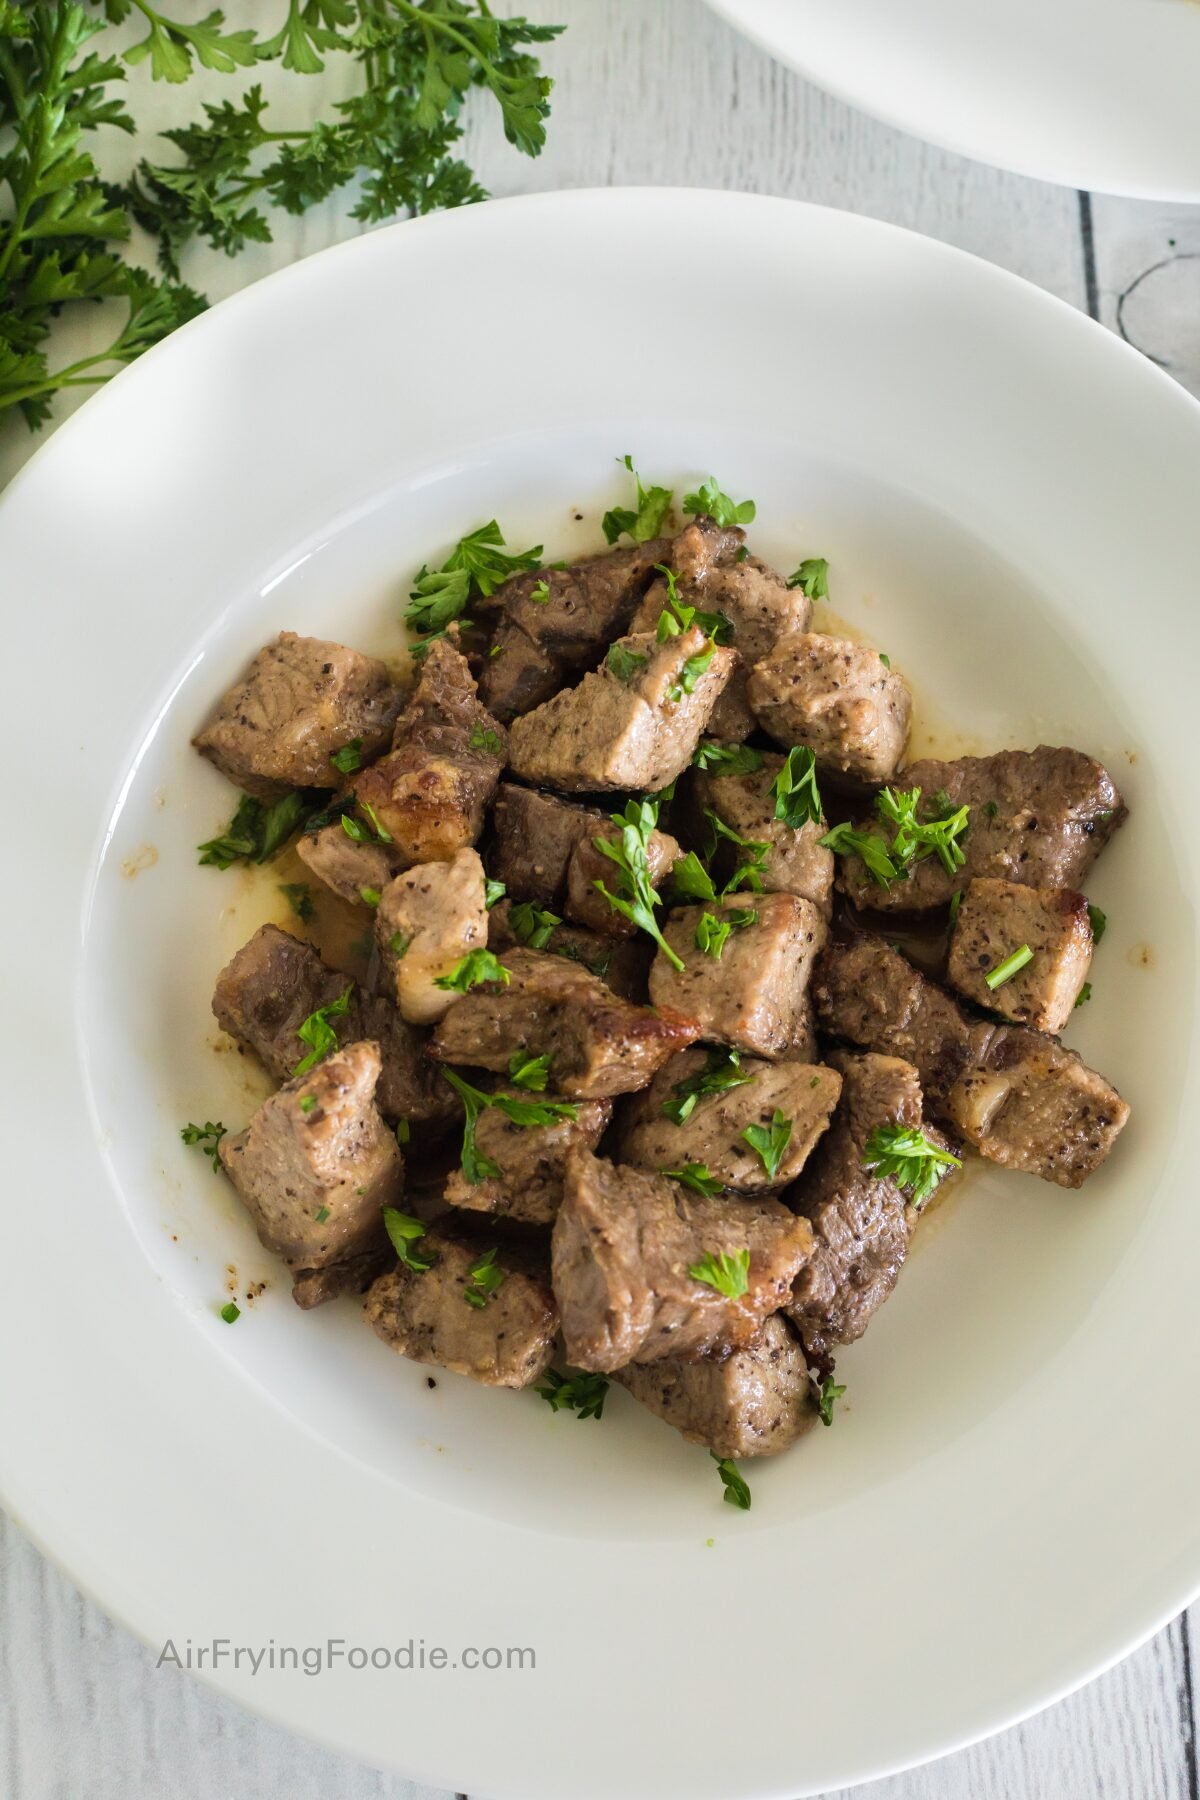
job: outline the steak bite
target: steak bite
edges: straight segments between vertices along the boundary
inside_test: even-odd
[[[506,757],[506,733],[479,702],[467,661],[447,637],[433,641],[423,660],[418,686],[396,728],[392,752],[354,778],[360,813],[369,807],[405,865],[447,859],[478,840]]]
[[[379,1338],[393,1350],[419,1363],[437,1366],[495,1387],[526,1388],[544,1373],[553,1357],[558,1321],[554,1298],[541,1265],[525,1251],[506,1244],[495,1259],[504,1277],[478,1305],[466,1296],[483,1294],[473,1276],[487,1247],[482,1241],[463,1239],[436,1227],[420,1238],[420,1251],[437,1258],[422,1274],[400,1263],[373,1283],[364,1306],[365,1317]]]
[[[482,696],[492,712],[506,721],[547,701],[567,682],[597,666],[611,639],[626,629],[640,597],[669,550],[669,540],[663,538],[587,558],[564,569],[546,568],[513,576],[489,598],[475,603],[478,616],[496,615],[496,625],[481,676]]]
[[[1110,1084],[1052,1038],[1026,1028],[970,1021],[952,998],[923,977],[882,940],[863,936],[851,944],[831,945],[820,961],[812,989],[820,1023],[828,1032],[870,1049],[906,1056],[918,1069],[928,1111],[958,1132],[988,1160],[1075,1189],[1105,1160],[1129,1116],[1129,1107]]]
[[[812,902],[827,919],[831,913],[835,855],[820,842],[827,829],[826,822],[807,820],[797,829],[776,818],[776,798],[773,785],[786,761],[782,755],[764,754],[760,771],[737,776],[698,768],[692,774],[691,791],[697,813],[708,809],[742,838],[769,846],[760,870],[763,888],[769,892],[788,892]]]
[[[499,784],[492,812],[493,837],[488,862],[494,877],[504,883],[509,897],[516,902],[531,901],[547,907],[557,906],[565,895],[568,869],[575,846],[609,825],[608,815],[598,810],[578,806],[552,795],[506,783]]]
[[[774,1199],[700,1195],[667,1177],[609,1163],[578,1149],[567,1160],[563,1200],[552,1232],[551,1277],[560,1312],[568,1362],[584,1370],[611,1371],[629,1364],[742,1346],[753,1340],[765,1316],[779,1308],[811,1247],[811,1229]],[[724,1255],[734,1259],[749,1253],[746,1290],[734,1297],[688,1272]]]
[[[755,1339],[726,1356],[666,1357],[649,1364],[633,1364],[613,1372],[613,1378],[651,1411],[678,1430],[688,1442],[704,1445],[718,1458],[741,1458],[782,1453],[817,1422],[818,1415],[804,1350],[780,1312],[767,1317]]]
[[[600,669],[513,723],[510,750],[511,769],[523,779],[570,791],[659,790],[683,773],[735,664],[736,652],[713,644],[694,625],[660,645],[652,632],[616,640]]]
[[[950,938],[947,979],[959,993],[1010,1020],[1053,1034],[1061,1033],[1074,1010],[1090,966],[1093,944],[1087,899],[1071,889],[1033,887],[983,877],[970,882],[964,892]],[[1034,954],[1016,973],[992,988],[986,978],[1027,947]]]
[[[345,976],[325,965],[311,945],[268,923],[239,950],[217,978],[212,1009],[222,1030],[250,1048],[276,1080],[287,1080],[311,1048],[298,1034],[298,1027],[316,1010],[332,1006],[351,984]],[[375,1099],[385,1117],[430,1125],[446,1123],[458,1111],[456,1098],[437,1068],[426,1059],[422,1036],[402,1019],[392,1003],[354,988],[347,1013],[330,1015],[329,1022],[343,1045],[368,1036],[379,1044],[383,1062]]]
[[[923,910],[948,903],[953,893],[975,878],[987,877],[1034,887],[1078,888],[1100,852],[1128,814],[1111,776],[1098,761],[1074,749],[1040,746],[1032,751],[1004,751],[984,758],[965,757],[952,761],[922,760],[907,767],[900,778],[906,788],[919,787],[926,797],[945,796],[948,811],[969,805],[968,829],[958,841],[966,863],[951,875],[934,855],[912,866],[908,878],[885,889],[874,881],[857,855],[842,859],[840,882],[855,905],[876,910]],[[863,825],[886,835],[878,819]]]
[[[791,895],[736,893],[709,903],[674,910],[662,927],[667,942],[685,966],[677,971],[660,948],[650,970],[650,996],[655,1007],[668,1007],[699,1020],[699,1037],[775,1061],[804,1051],[812,1040],[808,989],[813,960],[828,936],[825,922],[815,905]],[[703,915],[719,922],[749,913],[755,916],[732,931],[716,958],[697,946]]]
[[[431,1024],[442,1018],[459,995],[438,985],[472,950],[485,948],[489,936],[482,861],[474,849],[462,849],[450,860],[419,865],[397,876],[382,892],[376,909],[375,934],[400,1015],[412,1024]]]
[[[922,1129],[922,1093],[915,1067],[891,1056],[832,1054],[842,1080],[841,1099],[832,1123],[796,1187],[787,1194],[788,1203],[811,1222],[814,1238],[812,1255],[797,1277],[786,1311],[795,1324],[813,1361],[828,1366],[834,1346],[857,1340],[895,1286],[918,1215],[892,1177],[875,1174],[864,1166],[867,1142],[876,1129],[894,1124]]]
[[[217,1149],[221,1163],[251,1215],[262,1243],[294,1269],[309,1271],[340,1263],[378,1248],[383,1239],[382,1207],[398,1205],[403,1194],[404,1164],[394,1133],[386,1126],[372,1099],[382,1064],[378,1044],[359,1041],[329,1055],[306,1074],[290,1081],[261,1105],[243,1131],[222,1138]]]
[[[738,1069],[745,1083],[700,1097],[681,1124],[663,1108],[675,1098],[673,1090],[704,1072],[710,1053],[695,1046],[680,1053],[659,1071],[650,1086],[625,1102],[621,1115],[620,1160],[642,1168],[661,1169],[693,1163],[704,1165],[724,1187],[743,1193],[774,1191],[786,1186],[797,1177],[827,1126],[841,1089],[841,1077],[831,1068],[791,1062],[771,1063],[746,1056]],[[773,1130],[781,1151],[774,1174],[744,1135],[747,1129]],[[777,1114],[786,1122],[782,1128],[774,1125]]]
[[[785,639],[751,670],[747,691],[750,704],[763,728],[778,742],[788,747],[799,743],[812,748],[820,765],[871,785],[891,781],[902,759],[911,716],[911,695],[905,681],[888,666],[877,651],[845,640],[812,633],[797,633]]]
[[[251,794],[272,799],[288,787],[334,788],[341,780],[330,758],[357,738],[364,762],[377,755],[387,742],[401,703],[383,663],[346,647],[286,631],[259,652],[246,676],[225,693],[207,724],[193,738],[193,745],[233,782]]]
[[[629,1004],[582,967],[558,956],[516,949],[506,954],[504,965],[510,976],[508,985],[475,988],[456,1003],[434,1032],[431,1053],[442,1061],[506,1073],[515,1054],[550,1055],[550,1087],[569,1098],[602,1098],[642,1088],[667,1059],[698,1036],[696,1021],[666,1008],[655,1011]]]
[[[309,870],[328,888],[341,899],[358,904],[363,903],[363,889],[382,891],[404,864],[404,857],[394,844],[356,841],[346,832],[339,821],[322,827],[319,831],[302,835],[297,842],[297,852]]]
[[[592,835],[577,842],[568,866],[566,896],[563,909],[571,920],[609,938],[631,938],[639,928],[610,904],[594,883],[600,881],[612,892],[619,878],[614,863],[596,844]],[[646,841],[646,855],[650,884],[657,889],[683,852],[677,840],[668,833],[654,829]],[[593,836],[619,844],[622,838],[622,828],[608,819]]]
[[[621,940],[606,938],[586,928],[562,923],[557,916],[529,903],[514,906],[506,900],[497,903],[489,912],[489,946],[498,953],[520,946],[565,958],[600,978],[616,993],[629,1000],[644,1002],[647,996],[647,979],[652,951],[650,940],[644,936]]]
[[[481,1110],[476,1124],[475,1141],[479,1158],[491,1160],[499,1172],[472,1184],[461,1167],[453,1171],[445,1188],[445,1200],[451,1207],[500,1215],[508,1220],[535,1225],[552,1225],[562,1200],[564,1168],[568,1154],[577,1144],[593,1151],[611,1119],[612,1106],[609,1100],[578,1101],[575,1120],[557,1119],[545,1126],[518,1126],[494,1105]],[[514,1089],[499,1090],[525,1102],[537,1096]]]

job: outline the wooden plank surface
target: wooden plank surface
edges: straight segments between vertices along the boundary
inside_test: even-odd
[[[867,120],[777,66],[692,0],[525,0],[524,10],[568,22],[569,32],[550,55],[558,83],[549,149],[536,164],[515,157],[477,105],[468,154],[497,194],[617,183],[720,187],[781,194],[868,213],[954,243],[1027,277],[1071,303],[1092,311],[1200,393],[1200,213],[1076,195],[965,162]],[[154,1671],[152,1655],[84,1598],[0,1515],[0,1795],[5,1800],[344,1800],[426,1800],[430,1792],[313,1747],[256,1720],[176,1671]],[[917,1772],[854,1791],[860,1800],[1198,1800],[1192,1731],[1197,1619],[1181,1620],[1090,1687],[1019,1728]],[[214,296],[357,229],[337,202],[299,221],[276,220],[276,242],[234,263],[202,252],[189,275]],[[15,422],[0,428],[0,482],[14,472],[35,444]],[[315,82],[303,91],[312,111],[322,92]],[[156,108],[173,101],[158,89]]]

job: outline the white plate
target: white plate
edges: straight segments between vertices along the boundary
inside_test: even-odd
[[[925,0],[898,6],[890,0],[708,0],[733,25],[820,86],[878,118],[943,147],[1026,175],[1101,192],[1181,202],[1200,201],[1200,4],[1193,0]]]
[[[1194,1161],[1197,840],[1194,801],[1200,408],[1136,354],[1036,289],[947,248],[859,218],[762,198],[619,190],[511,201],[385,230],[299,265],[218,307],[122,376],[55,435],[0,503],[0,579],[9,602],[10,683],[3,717],[15,856],[3,897],[9,1054],[0,1300],[0,1491],[17,1518],[91,1593],[153,1644],[321,1645],[533,1646],[536,1670],[301,1673],[221,1664],[215,1685],[273,1718],[421,1780],[514,1800],[797,1795],[849,1784],[947,1750],[1049,1701],[1151,1632],[1200,1586],[1200,1441],[1191,1426],[1200,1361]],[[208,1003],[214,971],[278,898],[265,886],[195,866],[193,846],[228,816],[229,789],[187,749],[187,734],[253,647],[282,625],[394,650],[409,574],[490,515],[552,557],[598,541],[598,511],[623,495],[620,453],[680,485],[710,471],[761,508],[754,539],[773,557],[830,556],[836,606],[911,674],[927,726],[950,748],[1067,740],[1106,757],[1129,792],[1133,819],[1099,867],[1093,893],[1113,918],[1073,1039],[1129,1093],[1134,1118],[1108,1168],[1081,1194],[986,1172],[930,1222],[896,1296],[844,1363],[849,1403],[833,1428],[752,1475],[754,1511],[723,1507],[712,1463],[617,1393],[600,1425],[425,1371],[388,1354],[347,1303],[302,1316],[223,1183],[177,1137],[185,1119],[245,1119],[254,1090],[240,1058],[213,1055]],[[273,1285],[231,1330],[216,1317],[227,1263]]]

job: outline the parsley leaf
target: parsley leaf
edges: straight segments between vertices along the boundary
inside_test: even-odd
[[[760,894],[763,890],[763,874],[771,846],[768,842],[744,839],[730,827],[710,808],[704,808],[704,816],[708,823],[711,845],[714,852],[719,838],[723,839],[752,854],[738,863],[731,877],[724,885],[721,893],[729,894],[744,886]]]
[[[306,1073],[326,1056],[338,1047],[339,1040],[336,1032],[329,1022],[332,1017],[343,1016],[348,1013],[354,985],[352,981],[336,999],[308,1016],[298,1028],[296,1034],[301,1041],[311,1046],[310,1051],[293,1069],[291,1078],[296,1078]]]
[[[484,887],[485,909],[490,910],[505,896],[507,891],[504,883],[485,876]]]
[[[675,861],[670,872],[673,898],[679,900],[694,899],[704,901],[714,900],[717,896],[716,888],[711,877],[695,851],[690,851]]]
[[[798,829],[810,821],[820,823],[822,816],[822,804],[816,780],[816,760],[812,749],[799,745],[790,750],[772,785],[775,802],[775,817],[792,829]]]
[[[1093,990],[1092,985],[1089,981],[1085,981],[1082,985],[1079,994],[1075,1003],[1075,1010],[1088,1002],[1091,999]]]
[[[393,843],[393,836],[381,823],[369,801],[349,799],[345,804],[354,804],[365,817],[365,823],[346,811],[341,812],[341,825],[343,830],[353,841],[361,843]]]
[[[478,1116],[488,1103],[488,1096],[468,1083],[448,1067],[444,1072],[447,1080],[463,1101],[465,1117],[460,1161],[466,1179],[474,1185],[486,1179],[498,1179],[501,1173],[499,1165],[492,1159],[478,1152],[475,1135]]]
[[[658,808],[652,802],[629,800],[623,814],[610,815],[614,824],[620,828],[620,839],[596,836],[592,840],[594,847],[613,862],[618,870],[617,893],[613,893],[599,878],[591,884],[608,900],[611,907],[650,935],[675,968],[682,971],[684,964],[665,939],[654,915],[654,909],[662,903],[651,879],[648,857],[649,842],[657,826]]]
[[[845,1384],[835,1384],[831,1375],[825,1377],[819,1390],[818,1411],[823,1426],[831,1427],[833,1422],[833,1412],[836,1401],[842,1397],[846,1391]]]
[[[668,692],[668,699],[677,704],[684,696],[693,694],[697,683],[707,671],[715,653],[715,645],[711,639],[706,639],[702,649],[684,660],[680,670],[678,680],[672,684]]]
[[[235,1302],[231,1301],[221,1307],[219,1316],[227,1324],[235,1323],[241,1315],[240,1309]]]
[[[562,918],[547,909],[537,907],[533,902],[525,901],[511,906],[509,914],[509,921],[515,934],[521,943],[534,950],[541,950],[546,948],[556,928],[562,924]]]
[[[226,831],[198,848],[198,861],[201,866],[213,866],[224,871],[237,861],[263,863],[276,853],[306,821],[313,803],[304,790],[294,790],[270,805],[248,794],[243,796]]]
[[[706,1164],[688,1162],[676,1168],[662,1169],[660,1173],[683,1184],[704,1197],[713,1197],[723,1191],[723,1184],[712,1175]]]
[[[1107,929],[1108,922],[1107,915],[1097,906],[1089,902],[1087,909],[1092,932],[1093,946],[1098,946]]]
[[[822,557],[804,559],[796,570],[787,580],[787,586],[792,589],[800,588],[811,601],[829,599],[828,580],[828,560]]]
[[[578,1116],[578,1106],[566,1102],[522,1099],[515,1096],[488,1093],[475,1087],[452,1069],[446,1068],[445,1076],[462,1100],[466,1116],[461,1157],[461,1163],[468,1180],[474,1184],[485,1178],[498,1178],[502,1171],[494,1161],[478,1152],[475,1141],[475,1128],[479,1115],[488,1108],[494,1108],[520,1128],[545,1127],[561,1120],[574,1121]]]
[[[480,948],[469,952],[448,974],[436,978],[434,985],[443,990],[466,994],[472,988],[483,983],[497,982],[506,987],[510,981],[510,973],[499,961],[492,951]]]
[[[497,732],[484,727],[478,720],[473,726],[469,735],[469,747],[492,757],[502,757],[504,753],[504,741]]]
[[[709,1286],[728,1298],[737,1300],[747,1292],[750,1251],[746,1248],[732,1252],[704,1253],[697,1263],[689,1266],[688,1273],[693,1280]]]
[[[605,665],[617,679],[626,684],[630,682],[638,672],[648,661],[647,654],[630,650],[618,639],[612,643],[605,657]]]
[[[499,1251],[494,1247],[485,1252],[469,1267],[467,1284],[464,1288],[463,1297],[466,1303],[477,1309],[485,1307],[507,1278],[507,1271],[495,1261]]]
[[[776,1108],[773,1113],[770,1127],[751,1125],[745,1128],[741,1134],[744,1140],[757,1154],[768,1179],[774,1181],[792,1136],[793,1121]]]
[[[710,770],[719,776],[744,776],[759,772],[764,764],[763,752],[746,744],[723,745],[713,742],[702,742],[693,754],[693,764],[701,769]]]
[[[723,1497],[726,1502],[742,1510],[750,1510],[752,1502],[749,1486],[731,1458],[718,1458],[715,1452],[709,1451],[716,1464],[724,1489]]]
[[[705,1067],[672,1087],[670,1096],[663,1104],[661,1111],[677,1125],[682,1126],[691,1115],[700,1099],[712,1095],[725,1093],[756,1078],[741,1068],[740,1055],[735,1049],[715,1048],[709,1051]]]
[[[391,1207],[384,1207],[383,1220],[389,1238],[401,1263],[412,1272],[422,1274],[428,1271],[438,1259],[436,1252],[418,1251],[415,1247],[426,1234],[427,1228],[422,1221]]]
[[[720,959],[725,943],[731,934],[733,927],[728,920],[718,918],[706,910],[701,913],[695,929],[695,941],[697,948],[715,960]]]
[[[580,1421],[592,1418],[599,1420],[602,1416],[604,1404],[610,1385],[608,1377],[602,1374],[581,1372],[568,1376],[550,1368],[546,1374],[545,1383],[535,1390],[556,1412],[565,1409],[575,1411]]]
[[[281,883],[278,889],[287,899],[293,913],[301,922],[308,922],[315,916],[316,908],[311,896],[311,888],[305,883]]]
[[[533,1058],[519,1051],[510,1059],[508,1071],[509,1077],[515,1086],[543,1093],[547,1085],[552,1055],[548,1053]]]
[[[863,862],[868,872],[878,884],[887,887],[898,878],[900,872],[892,860],[883,839],[875,832],[857,830],[847,822],[832,828],[820,841],[821,845],[841,855],[858,855]]]
[[[333,767],[343,774],[352,774],[361,768],[362,737],[356,737],[330,756],[330,761]]]
[[[529,590],[528,598],[535,603],[541,605],[548,604],[550,597],[550,587],[544,578],[535,583]]]
[[[882,820],[895,825],[896,833],[891,846],[891,855],[899,869],[904,869],[936,852],[947,873],[954,874],[967,860],[958,839],[968,828],[970,806],[965,804],[948,812],[944,809],[950,804],[946,796],[935,797],[934,805],[939,815],[922,822],[917,814],[922,789],[902,790],[885,787],[875,798],[876,810]]]
[[[749,500],[736,504],[719,487],[714,477],[710,477],[700,487],[698,491],[685,496],[683,503],[685,512],[695,515],[708,514],[718,526],[725,528],[752,523],[756,515],[755,503]]]
[[[439,570],[432,572],[423,566],[415,581],[405,613],[406,622],[422,637],[441,635],[452,620],[460,616],[472,599],[490,597],[510,576],[540,567],[542,545],[514,555],[504,551],[505,539],[495,518],[459,540]]]
[[[953,1168],[961,1167],[961,1160],[929,1140],[919,1129],[898,1124],[877,1127],[871,1132],[864,1147],[863,1168],[883,1179],[890,1178],[903,1190],[909,1193],[913,1204],[918,1210],[927,1202],[944,1176]]]
[[[727,615],[719,611],[707,611],[684,602],[679,598],[677,573],[666,564],[655,564],[656,570],[664,576],[667,586],[667,592],[656,628],[656,641],[662,645],[693,624],[697,625],[714,643],[729,644],[735,635],[734,625]]]
[[[223,1123],[209,1121],[202,1126],[190,1123],[182,1127],[180,1135],[184,1145],[199,1147],[202,1152],[210,1157],[214,1171],[219,1171],[220,1165],[218,1146],[221,1138],[227,1133]]]
[[[629,454],[621,459],[625,468],[634,475],[636,486],[636,509],[615,508],[606,512],[602,520],[602,528],[607,542],[611,545],[625,532],[636,543],[646,542],[660,535],[673,498],[672,490],[654,486],[645,488]]]

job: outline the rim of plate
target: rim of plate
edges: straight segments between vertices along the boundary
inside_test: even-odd
[[[569,1714],[580,1673],[622,1651],[628,1687],[610,1696],[637,1765],[623,1790],[714,1800],[782,1800],[877,1778],[960,1748],[1031,1715],[1106,1669],[1157,1630],[1200,1589],[1200,1525],[1175,1535],[1128,1593],[1112,1573],[1091,1617],[1066,1632],[1054,1670],[1006,1665],[993,1690],[961,1695],[950,1718],[934,1682],[924,1724],[898,1721],[894,1748],[858,1740],[823,1750],[810,1775],[790,1771],[793,1748],[762,1732],[735,1746],[665,1742],[660,1727],[671,1671],[622,1628],[627,1617],[654,1617],[668,1642],[710,1659],[714,1616],[676,1544],[614,1542],[591,1563],[556,1540],[441,1508],[338,1452],[313,1461],[313,1437],[265,1401],[153,1279],[131,1232],[113,1229],[113,1202],[79,1070],[78,975],[92,882],[128,777],[119,759],[99,772],[80,766],[73,723],[67,740],[46,747],[56,818],[30,822],[32,847],[68,867],[62,883],[10,890],[1,913],[24,953],[10,970],[15,1015],[41,1018],[12,1082],[34,1117],[59,1125],[54,1147],[70,1218],[70,1259],[48,1208],[16,1204],[35,1190],[43,1144],[17,1143],[9,1197],[10,1253],[0,1264],[0,1348],[31,1378],[0,1385],[0,1498],[24,1531],[106,1610],[153,1647],[171,1636],[172,1606],[220,1636],[220,1607],[271,1605],[272,1636],[301,1644],[337,1627],[338,1582],[374,1576],[370,1553],[389,1544],[400,1515],[418,1543],[470,1532],[473,1565],[489,1570],[489,1591],[470,1595],[477,1642],[522,1642],[531,1574],[547,1581],[563,1613],[536,1622],[560,1660],[528,1686],[473,1691],[466,1729],[430,1680],[419,1685],[421,1716],[379,1721],[382,1689],[330,1677],[328,1684],[256,1683],[240,1670],[201,1670],[202,1679],[255,1712],[350,1754],[400,1768],[412,1779],[515,1800],[561,1800],[566,1772],[589,1798],[621,1760],[605,1742],[583,1757]],[[206,387],[231,368],[250,409],[284,389],[253,360],[278,331],[300,343],[333,300],[385,298],[437,257],[458,258],[464,281],[479,259],[504,254],[520,270],[552,239],[559,256],[538,278],[565,301],[600,246],[627,257],[707,232],[802,282],[806,253],[851,285],[867,269],[911,304],[977,303],[978,321],[954,312],[968,338],[981,332],[998,359],[1053,369],[1090,416],[1134,419],[1163,445],[1163,476],[1144,497],[1141,525],[1184,543],[1187,456],[1200,463],[1200,406],[1161,371],[1067,304],[964,252],[874,220],[787,200],[687,189],[604,189],[526,196],[386,227],[292,265],[231,297],[148,353],[63,424],[0,496],[0,565],[46,598],[21,624],[33,650],[61,654],[64,614],[80,638],[62,678],[82,723],[132,753],[128,721],[101,720],[89,674],[112,648],[79,588],[81,569],[125,607],[122,651],[137,662],[139,627],[157,635],[149,662],[127,676],[144,709],[209,627],[196,596],[178,623],[129,574],[129,557],[151,591],[179,554],[187,478],[227,496],[213,453],[238,461],[240,425],[209,405]],[[264,1560],[254,1493],[230,1477],[228,1445],[254,1445],[274,1496],[311,1495],[356,1521],[352,1542],[329,1546],[302,1510],[276,1526],[293,1556],[326,1557],[300,1594],[279,1541]],[[939,1459],[947,1510],[938,1545],[969,1560],[968,1528],[953,1507],[1001,1464],[1015,1425],[1007,1407],[991,1441],[979,1430]],[[781,1568],[781,1531],[772,1526],[733,1543],[741,1584],[720,1597],[718,1651],[762,1622],[746,1591]],[[1125,1467],[1149,1465],[1173,1441],[1185,1484],[1188,1444],[1168,1439],[1170,1407],[1152,1392],[1140,1412],[1120,1416]],[[1043,1404],[1078,1400],[1080,1464],[1099,1467],[1101,1406],[1052,1371]],[[443,1620],[447,1586],[437,1567],[404,1566],[408,1619]],[[59,1246],[54,1300],[70,1302],[71,1327],[40,1303],[21,1270],[44,1263]],[[923,1522],[904,1476],[883,1484],[898,1533]],[[20,753],[34,705],[24,689],[3,723],[10,756]],[[1049,1534],[1072,1542],[1066,1470],[1062,1497],[1042,1496]],[[1057,1575],[1039,1534],[1022,1539],[1031,1586]],[[333,534],[365,496],[332,481],[326,516]],[[263,462],[279,530],[306,515]],[[1200,1331],[1162,1378],[1182,1395],[1200,1358]],[[1110,1512],[1093,1532],[1116,1534],[1135,1500],[1100,1490]],[[827,1528],[852,1534],[881,1504],[876,1491]],[[174,442],[180,398],[190,393],[199,444]],[[108,515],[133,473],[144,485],[120,528]],[[157,501],[152,486],[163,446],[178,451]],[[203,569],[208,552],[199,526],[181,541]],[[415,479],[422,465],[415,448],[390,479]],[[63,507],[74,507],[79,538],[60,529]],[[1130,1247],[1130,1269],[1145,1255],[1148,1227]],[[1180,858],[1200,875],[1200,853],[1183,844]],[[1187,1165],[1174,1153],[1167,1174],[1178,1185]],[[582,1653],[572,1618],[589,1626]],[[61,1118],[48,1097],[68,1093]],[[902,1573],[890,1596],[905,1601]]]

